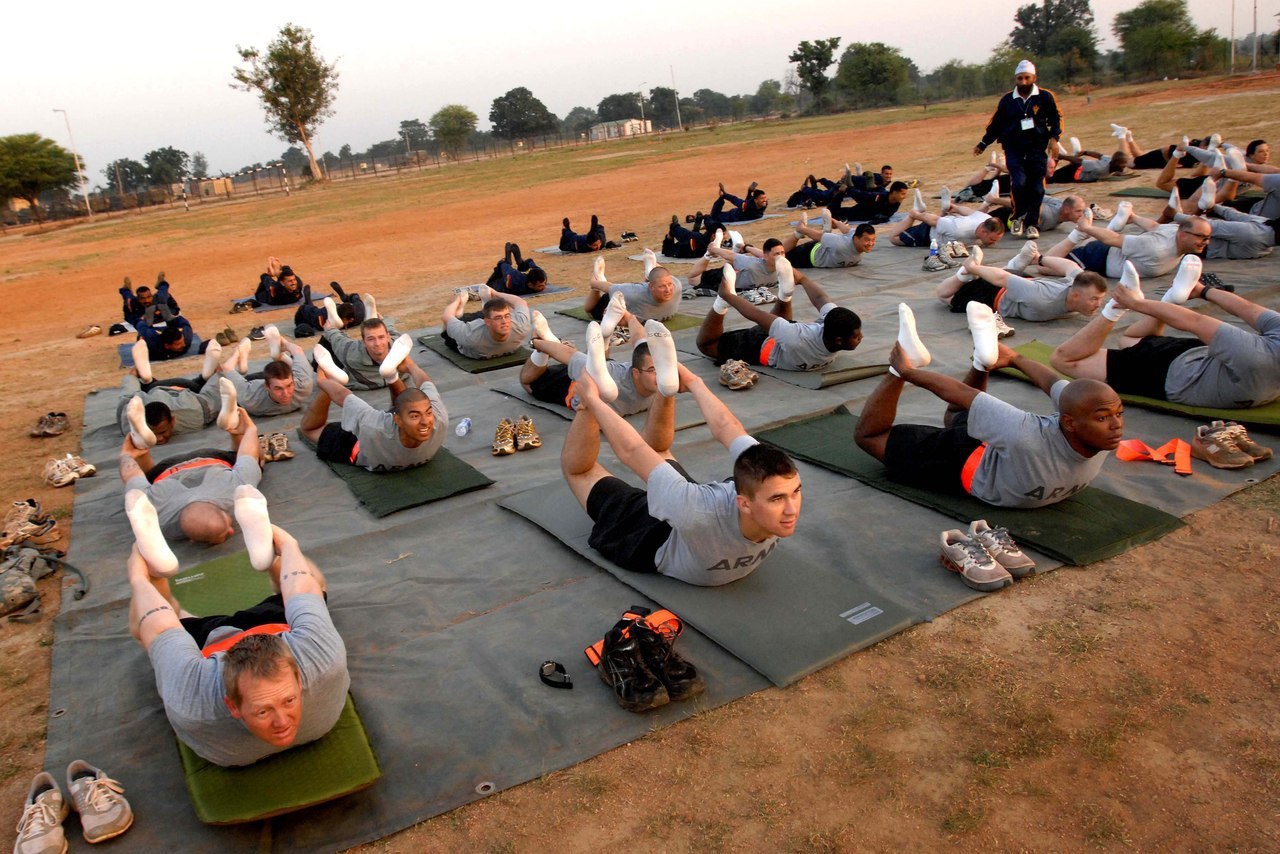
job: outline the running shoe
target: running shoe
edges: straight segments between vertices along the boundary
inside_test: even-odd
[[[597,670],[601,680],[613,690],[614,696],[621,707],[628,711],[639,712],[663,706],[670,702],[670,696],[663,682],[647,668],[642,658],[639,640],[634,634],[629,636],[624,627],[615,627],[604,637],[603,650]]]
[[[1215,420],[1209,425],[1211,429],[1218,431],[1220,434],[1228,436],[1232,439],[1239,450],[1246,454],[1255,462],[1259,462],[1273,458],[1273,450],[1258,443],[1249,436],[1245,427],[1237,422]]]
[[[109,777],[100,769],[82,760],[75,760],[68,766],[66,774],[68,791],[72,806],[79,815],[85,840],[90,843],[98,843],[121,835],[132,825],[134,818],[130,805],[122,794],[124,790],[120,783]]]
[[[695,666],[674,651],[675,638],[665,636],[643,620],[638,620],[627,630],[637,638],[642,661],[649,671],[657,677],[665,689],[671,702],[677,702],[701,694],[705,689],[705,683]]]
[[[60,854],[68,850],[62,823],[68,815],[68,807],[61,790],[51,774],[42,771],[35,776],[30,786],[22,815],[17,826],[17,834],[13,851],[17,854]]]
[[[940,539],[941,546],[940,561],[948,570],[960,574],[964,583],[973,589],[985,592],[997,590],[1013,582],[1009,571],[1000,566],[979,540],[958,529],[942,532]]]
[[[288,438],[286,434],[279,432],[275,432],[270,434],[266,439],[269,456],[271,461],[282,461],[291,459],[295,457],[295,453],[289,448]]]
[[[971,538],[978,541],[997,564],[1006,570],[1015,578],[1022,578],[1035,572],[1035,562],[1023,553],[1012,538],[1007,529],[1003,527],[991,527],[986,520],[975,520],[970,524],[969,533]]]
[[[497,456],[513,455],[516,449],[514,444],[515,426],[509,419],[504,418],[499,423],[496,429],[494,441],[492,445],[492,455]]]
[[[522,415],[516,421],[514,427],[514,438],[516,450],[521,451],[539,448],[542,444],[540,437],[532,420],[528,415]]]
[[[1231,470],[1241,469],[1254,464],[1254,458],[1237,446],[1236,435],[1226,430],[1225,426],[1216,428],[1212,424],[1198,426],[1190,444],[1192,456],[1205,461],[1215,468]]]
[[[751,371],[745,362],[741,360],[732,359],[727,361],[720,367],[719,376],[720,384],[732,390],[743,390],[751,387],[758,378],[757,374]]]

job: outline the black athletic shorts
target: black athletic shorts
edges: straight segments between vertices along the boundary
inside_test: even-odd
[[[531,395],[538,400],[568,407],[567,400],[573,382],[569,376],[567,366],[557,364],[548,366],[547,370],[529,384],[529,390]]]
[[[717,343],[716,365],[721,365],[732,359],[738,359],[750,365],[761,365],[760,351],[768,337],[768,332],[759,326],[753,326],[746,329],[724,332]]]
[[[976,301],[989,307],[998,312],[998,305],[997,301],[1004,289],[994,285],[981,279],[976,279],[970,282],[963,283],[950,300],[950,311],[954,313],[964,313],[969,302]]]
[[[235,465],[237,453],[232,451],[220,450],[205,448],[165,458],[154,465],[145,474],[148,481],[154,483],[156,479],[167,470],[173,467],[192,460],[204,458],[222,460],[231,466]]]
[[[457,343],[453,337],[447,332],[447,323],[441,333],[442,339],[448,348],[456,352],[460,352]],[[484,316],[482,311],[477,311],[473,312],[467,312],[457,317],[462,323],[469,323],[473,320],[480,319]]]
[[[813,269],[814,265],[812,258],[813,251],[814,251],[818,243],[810,241],[798,245],[786,253],[786,257],[790,262],[794,268]]]
[[[1106,380],[1116,393],[1138,395],[1161,400],[1166,399],[1165,384],[1169,368],[1176,359],[1189,350],[1205,346],[1199,339],[1164,336],[1151,336],[1143,339],[1131,347],[1123,349],[1107,349]]]
[[[610,560],[631,571],[652,573],[656,571],[656,553],[670,536],[672,529],[669,523],[653,518],[648,511],[646,490],[629,484],[616,477],[608,476],[597,482],[589,493],[586,510],[594,523],[588,544]],[[678,462],[670,460],[671,465],[685,478],[692,481],[688,474]]]
[[[1132,168],[1145,170],[1148,169],[1163,169],[1167,163],[1170,152],[1170,147],[1166,147],[1151,150],[1143,153],[1134,158],[1133,157]]]
[[[604,293],[594,307],[588,313],[590,317],[598,322],[603,320],[604,313],[610,302],[612,294]]]
[[[932,227],[921,221],[899,233],[897,237],[901,245],[909,247],[921,247],[925,248],[930,247]]]
[[[1046,182],[1051,184],[1058,183],[1075,183],[1080,167],[1072,162],[1066,162],[1049,175]]]
[[[968,411],[958,413],[949,428],[912,424],[893,425],[887,438],[884,462],[889,477],[901,483],[935,491],[965,494],[960,475],[970,456],[982,443],[968,435],[967,428]]]
[[[195,640],[198,646],[203,649],[208,643],[209,635],[219,628],[230,627],[243,631],[262,625],[277,623],[287,623],[285,606],[282,595],[278,593],[268,597],[258,604],[230,615],[215,615],[203,617],[187,617],[180,620],[183,627]],[[327,592],[322,595],[327,603]]]
[[[331,422],[326,424],[320,435],[316,444],[316,454],[321,460],[344,463],[354,465],[359,449],[359,443],[356,435],[343,429],[339,422]]]
[[[1175,180],[1175,185],[1179,193],[1180,198],[1187,199],[1203,187],[1204,176],[1200,177],[1193,177],[1179,178]]]

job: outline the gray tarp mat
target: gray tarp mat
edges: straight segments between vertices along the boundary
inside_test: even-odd
[[[517,379],[497,382],[490,387],[493,391],[556,415],[567,421],[571,421],[575,413],[563,405],[539,400],[524,389]],[[678,399],[675,420],[675,429],[678,431],[705,424],[700,412],[688,399],[682,401]],[[647,418],[647,412],[641,412],[627,416],[627,420],[640,430]]]
[[[449,434],[446,447],[497,482],[493,487],[377,520],[359,511],[348,491],[304,448],[293,461],[269,464],[263,484],[274,520],[292,532],[328,574],[336,621],[350,649],[354,693],[388,776],[364,794],[273,824],[265,847],[329,850],[384,835],[473,798],[478,776],[504,787],[571,764],[692,711],[675,707],[638,717],[621,711],[587,668],[581,649],[603,635],[624,608],[644,598],[493,501],[559,481],[558,458],[569,424],[558,417],[539,420],[544,448],[497,459],[490,455],[491,430],[512,405],[490,389],[515,372],[475,375],[444,369],[445,359],[415,347],[415,357],[436,379],[453,422],[472,416],[476,427],[466,438]],[[206,828],[198,824],[183,792],[176,750],[159,705],[146,659],[127,635],[123,565],[131,540],[116,470],[121,439],[114,415],[119,392],[112,388],[86,397],[82,454],[101,474],[77,483],[70,560],[89,576],[93,589],[83,601],[64,600],[55,628],[46,767],[56,768],[79,756],[102,766],[125,784],[140,819],[128,836],[139,849],[181,848],[201,850],[258,847],[261,828]],[[856,551],[884,594],[927,619],[977,595],[937,566],[937,535],[954,521],[831,472],[801,462],[806,498],[798,533],[782,546],[798,559],[840,573],[844,555]],[[965,318],[938,305],[932,290],[947,274],[921,273],[922,251],[892,247],[885,240],[855,269],[805,271],[863,318],[866,354],[887,353],[896,331],[896,303],[910,303],[937,370],[959,376],[971,360]],[[1163,466],[1109,460],[1095,485],[1183,516],[1280,469],[1278,460],[1233,473],[1196,466],[1196,476],[1181,479]],[[751,431],[806,417],[847,402],[857,412],[878,378],[810,391],[765,376],[747,393],[722,389],[709,359],[686,359]],[[766,687],[767,681],[690,628],[680,648],[708,674],[710,704]],[[1206,263],[1242,294],[1275,306],[1277,260]],[[680,432],[674,450],[696,478],[724,477],[724,452],[703,426]],[[1189,437],[1195,422],[1177,416],[1130,410],[1126,433],[1156,446],[1174,436]],[[907,389],[900,404],[903,418],[940,424],[943,404],[923,390]],[[996,377],[990,390],[1017,405],[1046,413],[1049,400],[1025,383]],[[1022,337],[1059,343],[1085,321],[1070,318],[1045,324],[1011,321]],[[574,691],[555,691],[538,683],[535,669],[544,657],[562,661],[576,679]],[[235,541],[213,548],[174,544],[184,567],[244,548]],[[580,340],[583,324],[553,312],[578,300],[543,309],[555,332]],[[223,443],[211,433],[179,436],[165,453]],[[259,421],[259,431],[290,432],[301,420],[298,413]],[[986,254],[997,265],[1013,255],[1022,243],[1008,238]],[[389,405],[385,390],[357,392],[378,407]],[[684,351],[696,329],[676,334]],[[798,319],[816,315],[810,306],[797,305]],[[618,466],[607,448],[601,461]]]
[[[587,544],[593,525],[565,484],[555,488],[534,490],[501,500],[500,505],[533,522],[576,552],[671,611],[782,687],[844,656],[898,632],[917,621],[907,609],[863,581],[875,573],[853,553],[844,558],[842,576],[823,566],[804,562],[778,548],[765,563],[747,577],[721,587],[699,587],[653,573],[630,572],[609,561]]]

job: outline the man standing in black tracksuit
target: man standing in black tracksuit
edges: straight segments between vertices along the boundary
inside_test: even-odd
[[[998,140],[1004,148],[1007,166],[1011,177],[1014,214],[1020,219],[1011,224],[1012,234],[1030,239],[1039,238],[1038,226],[1040,209],[1043,199],[1049,154],[1057,151],[1058,140],[1062,133],[1062,119],[1054,94],[1036,86],[1036,68],[1029,60],[1022,60],[1015,70],[1015,89],[1001,98],[981,141],[974,148],[974,155],[980,155],[987,146]]]

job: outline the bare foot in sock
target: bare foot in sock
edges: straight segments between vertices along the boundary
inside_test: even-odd
[[[281,334],[275,325],[265,325],[264,330],[265,339],[268,343],[270,356],[272,360],[278,359],[281,352]]]
[[[379,368],[380,375],[389,383],[395,380],[399,374],[399,366],[410,353],[412,349],[412,338],[407,334],[401,334],[393,343],[389,350],[388,355],[382,362]]]
[[[145,417],[145,404],[140,396],[134,395],[126,405],[126,414],[130,427],[130,435],[133,445],[140,450],[153,447],[157,444],[157,439],[151,428],[147,425]]]
[[[260,491],[253,486],[247,484],[236,487],[234,495],[234,515],[240,527],[251,564],[255,570],[264,571],[269,570],[275,559],[275,552],[272,528],[269,517],[267,501]]]
[[[925,367],[931,362],[931,355],[917,334],[914,315],[910,307],[904,303],[899,303],[898,309],[899,317],[899,332],[897,340],[903,351],[914,367]],[[891,367],[891,372],[898,375]]]
[[[217,426],[229,432],[234,432],[239,425],[239,413],[237,399],[237,394],[235,386],[226,376],[219,378],[218,382],[221,399],[221,408],[217,420]]]
[[[139,379],[144,383],[150,383],[154,378],[152,372],[146,340],[139,339],[132,347],[132,353],[134,365],[138,373]]]
[[[678,358],[673,337],[664,324],[655,320],[648,320],[644,326],[650,354],[654,365],[659,393],[666,397],[672,397],[678,392],[679,384]]]
[[[627,310],[625,299],[622,293],[615,293],[610,295],[608,304],[604,311],[600,325],[602,335],[607,339],[611,336],[626,314]]]
[[[605,339],[599,323],[593,321],[588,325],[587,340],[587,359],[586,370],[598,387],[600,398],[606,402],[610,402],[616,399],[618,394],[617,386],[607,368],[606,348]]]
[[[202,378],[206,380],[210,379],[214,374],[218,372],[222,359],[223,347],[216,341],[210,341],[206,348],[201,373]]]
[[[998,336],[994,312],[989,306],[972,300],[966,307],[968,325],[974,342],[973,365],[977,370],[987,372],[999,359]]]
[[[349,377],[347,373],[336,365],[329,351],[321,344],[317,344],[313,351],[313,357],[318,367],[331,379],[341,385],[348,385]]]
[[[163,536],[154,506],[144,491],[137,489],[130,489],[125,496],[125,508],[139,552],[147,564],[150,575],[157,578],[168,578],[176,575],[179,569],[179,562]]]

